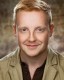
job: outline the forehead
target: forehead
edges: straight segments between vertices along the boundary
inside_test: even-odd
[[[33,25],[38,24],[36,25],[41,24],[46,24],[47,22],[47,16],[44,11],[18,11],[16,16],[16,20],[17,24],[21,24],[21,26],[24,22],[24,24]]]

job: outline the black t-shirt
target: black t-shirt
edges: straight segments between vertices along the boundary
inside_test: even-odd
[[[38,68],[37,68],[35,72],[32,80],[42,80],[43,75],[46,62],[46,60],[43,65]],[[31,80],[30,71],[29,73],[28,65],[25,63],[21,61],[22,70],[23,74],[23,80]]]

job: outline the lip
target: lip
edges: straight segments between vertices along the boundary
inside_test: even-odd
[[[30,49],[34,49],[38,47],[38,45],[28,45],[26,46]]]

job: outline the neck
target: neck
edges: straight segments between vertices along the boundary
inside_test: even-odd
[[[37,68],[44,64],[45,61],[47,57],[47,53],[48,53],[46,49],[45,51],[40,53],[38,56],[32,57],[28,56],[23,52],[20,53],[21,59],[21,60],[27,64],[28,66],[31,78],[32,79]]]
[[[24,62],[29,66],[38,67],[42,65],[46,59],[47,57],[47,53],[48,53],[46,49],[45,51],[40,53],[39,55],[32,57],[29,56],[25,54],[25,53],[21,51],[20,56],[22,61]]]

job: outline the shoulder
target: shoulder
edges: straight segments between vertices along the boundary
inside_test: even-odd
[[[15,51],[14,51],[10,53],[0,59],[0,63],[3,62],[4,62],[10,59],[15,53]]]
[[[3,80],[3,76],[5,76],[5,75],[8,71],[10,68],[11,61],[12,62],[14,62],[13,59],[16,58],[17,52],[18,50],[16,48],[16,50],[10,53],[4,57],[0,59],[0,80]]]
[[[10,62],[11,61],[15,58],[17,57],[18,49],[18,47],[16,50],[12,52],[0,59],[0,67],[3,68],[8,67],[8,65]]]
[[[56,57],[60,60],[64,60],[64,57],[61,52],[60,54],[59,52],[52,49],[48,49],[49,56],[55,56]]]
[[[17,48],[12,52],[11,52],[5,56],[0,59],[0,62],[8,60],[12,57],[17,53],[19,52],[19,48]]]
[[[63,57],[62,53],[58,53],[58,52],[50,49],[49,52],[49,57],[48,58],[52,61],[52,65],[54,62],[57,63],[58,66],[61,66],[64,70],[64,55]]]

